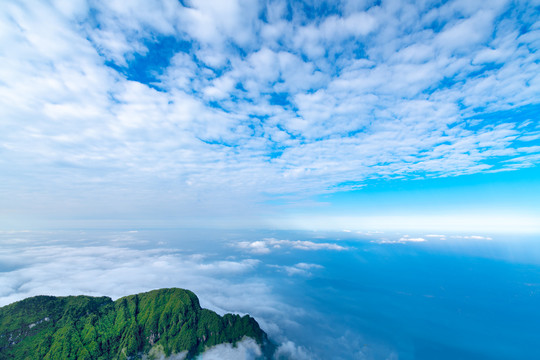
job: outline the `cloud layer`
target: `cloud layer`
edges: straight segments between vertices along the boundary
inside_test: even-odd
[[[237,212],[251,214],[255,203],[265,201],[268,194],[298,198],[361,186],[367,179],[436,177],[511,170],[534,166],[540,161],[538,110],[540,91],[538,4],[531,1],[491,1],[487,3],[458,0],[446,2],[340,2],[230,1],[219,4],[209,1],[105,2],[89,0],[39,2],[6,0],[0,6],[0,60],[0,171],[3,185],[0,194],[10,214],[57,214],[82,218],[110,217],[119,213],[147,217],[151,214],[230,214],[232,202]]]
[[[8,232],[2,232],[0,242],[0,307],[34,295],[50,295],[61,296],[74,295],[109,296],[114,299],[131,294],[167,287],[180,287],[194,291],[199,298],[202,306],[223,314],[229,312],[252,315],[278,346],[282,342],[291,342],[284,335],[286,327],[298,327],[298,316],[304,316],[304,310],[297,304],[288,304],[273,292],[271,282],[258,274],[258,269],[263,265],[260,260],[249,258],[234,259],[224,253],[217,257],[211,252],[196,252],[170,248],[140,249],[135,237],[122,233],[102,238],[85,235],[75,235],[79,242],[68,240],[66,245],[65,233]],[[220,346],[210,349],[201,359],[254,358],[262,351],[253,341],[245,340],[236,347]],[[297,269],[313,269],[321,266],[313,264],[296,264]],[[305,352],[292,343],[286,349]],[[124,244],[113,239],[128,239]]]

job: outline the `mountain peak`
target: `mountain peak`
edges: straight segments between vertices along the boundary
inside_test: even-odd
[[[176,288],[166,288],[127,296],[114,301],[107,297],[73,296],[62,297],[46,296],[35,296],[0,308],[0,360],[7,359],[136,359],[161,353],[167,356],[184,353],[187,358],[192,358],[210,347],[225,343],[236,343],[247,337],[253,339],[266,353],[272,350],[272,346],[256,321],[248,315],[243,316],[228,314],[221,316],[210,310],[201,308],[198,298],[194,293],[188,290]]]

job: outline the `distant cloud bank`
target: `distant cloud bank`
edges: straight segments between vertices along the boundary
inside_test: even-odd
[[[280,240],[272,238],[264,238],[266,239],[249,242],[251,241],[241,241],[232,245],[255,254],[265,254],[281,249],[293,248],[299,250],[335,250],[340,251],[347,250],[347,247],[332,243],[321,243],[309,241],[295,240]]]

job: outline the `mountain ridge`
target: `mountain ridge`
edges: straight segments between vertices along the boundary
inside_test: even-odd
[[[273,352],[273,346],[255,320],[248,315],[243,316],[228,314],[221,316],[210,310],[201,308],[198,298],[194,293],[188,290],[176,288],[166,288],[122,297],[114,301],[108,297],[93,297],[84,295],[59,297],[42,295],[25,299],[0,308],[0,359],[88,360],[156,358],[158,353],[168,356],[185,352],[187,360],[193,358],[212,346],[225,343],[235,344],[246,338],[251,338],[260,346],[263,352],[262,356]]]

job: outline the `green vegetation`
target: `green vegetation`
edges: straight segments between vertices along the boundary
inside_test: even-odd
[[[162,353],[169,355],[187,351],[187,358],[192,358],[211,346],[223,343],[236,343],[246,336],[254,339],[268,351],[270,346],[266,336],[254,319],[247,315],[242,317],[238,315],[227,314],[222,317],[212,311],[201,308],[198,299],[194,293],[188,290],[173,288],[156,290],[126,297],[113,301],[107,297],[72,296],[66,297],[38,296],[26,299],[0,308],[0,359],[64,360],[75,359],[81,360],[140,359],[144,353],[151,359],[153,354]]]

